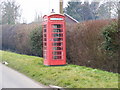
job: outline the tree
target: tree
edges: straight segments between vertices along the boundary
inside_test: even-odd
[[[69,14],[71,16],[77,20],[79,21],[92,20],[98,18],[97,15],[96,10],[99,5],[99,2],[92,2],[91,4],[88,2],[87,1],[83,3],[79,0],[73,1],[75,0],[72,0],[68,2],[68,5],[65,9],[65,13]]]
[[[2,24],[15,24],[19,18],[21,16],[19,11],[20,9],[20,5],[17,5],[15,1],[11,1],[7,0],[9,1],[3,1],[2,4]]]
[[[68,5],[65,9],[65,13],[69,14],[71,16],[77,20],[80,21],[90,20],[99,19],[106,19],[117,18],[118,16],[118,12],[119,2],[120,0],[113,0],[115,1],[111,0],[102,0],[98,2],[93,1],[90,3],[86,1],[83,2],[83,3],[79,0],[73,1],[75,0],[72,0],[68,2]]]
[[[67,7],[65,9],[65,13],[69,14],[71,16],[76,19],[76,20],[81,21],[81,15],[80,17],[79,12],[81,8],[78,8],[81,6],[82,2],[78,1],[78,0],[75,2],[72,0],[70,2],[69,0]]]
[[[2,14],[1,10],[2,6],[1,8],[1,2],[0,4],[0,26],[2,23]]]
[[[98,13],[97,10],[99,7],[100,2],[94,2],[92,1],[90,5],[90,8],[94,19],[99,19]]]
[[[104,0],[98,9],[98,12],[100,19],[104,19],[117,18],[118,16],[118,5],[119,7],[118,2],[120,0],[113,0],[115,1],[109,0]]]
[[[35,17],[33,22],[37,23],[41,23],[42,21],[42,13],[40,16],[36,11],[35,16]]]
[[[81,7],[81,11],[79,13],[81,14],[82,20],[82,21],[91,20],[95,19],[95,17],[94,17],[91,9],[90,6],[89,2],[84,2],[84,3]]]
[[[111,18],[111,14],[109,10],[106,5],[107,4],[103,4],[99,7],[98,11],[97,11],[100,19],[107,19]]]
[[[118,29],[120,32],[120,0],[119,2],[118,5],[119,3],[118,12]]]

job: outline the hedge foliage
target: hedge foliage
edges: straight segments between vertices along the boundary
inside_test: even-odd
[[[120,37],[118,38],[116,38],[117,36],[114,38],[115,33],[118,33],[114,30],[116,30],[116,23],[112,24],[110,23],[115,20],[97,20],[95,21],[89,21],[76,24],[69,25],[68,23],[67,28],[67,36],[66,34],[67,41],[66,39],[67,45],[67,63],[72,64],[80,65],[82,66],[86,66],[94,68],[98,68],[104,70],[115,72],[118,72],[118,53],[115,53],[110,56],[109,54],[108,54],[111,47],[115,47],[114,51],[115,50],[117,49],[120,51],[117,45],[120,44]],[[33,55],[42,56],[42,34],[41,25],[39,24],[27,24],[29,25],[24,24],[23,25],[9,26],[3,26],[2,34],[2,38],[3,42],[2,41],[3,49],[9,49],[14,50],[14,51],[19,53]],[[107,34],[112,33],[111,36],[112,40],[108,37],[109,35]],[[115,42],[111,42],[114,41],[115,39]],[[105,49],[103,48],[104,46],[105,48]],[[116,46],[111,46],[114,45]],[[103,29],[104,27],[104,31]]]
[[[109,51],[116,52],[117,52],[117,51],[119,48],[120,47],[118,43],[118,35],[120,32],[118,29],[118,23],[116,22],[112,22],[110,25],[106,26],[103,30],[103,35],[105,39],[104,44],[104,48]]]
[[[103,35],[103,28],[108,27],[106,26],[111,24],[112,20],[97,20],[95,21],[89,21],[73,25],[68,25],[67,28],[67,60],[68,63],[73,64],[85,66],[94,68],[98,68],[104,70],[115,72],[118,72],[118,57],[117,53],[113,55],[110,56],[109,51],[105,50],[103,44],[104,41],[105,43],[105,37]],[[120,38],[119,39],[120,41]]]
[[[41,26],[37,28],[34,28],[36,29],[32,31],[30,35],[30,39],[32,50],[32,51],[34,54],[34,55],[42,57],[43,56],[42,52],[43,52],[42,46],[43,48],[42,40],[42,36],[43,38],[42,33],[42,27]]]
[[[31,37],[33,36],[30,36],[33,31],[37,31],[35,30],[38,29],[41,25],[39,24],[34,23],[30,24],[26,24],[10,25],[3,25],[2,28],[2,49],[7,50],[13,51],[18,53],[32,55],[36,55],[36,51],[35,53],[33,49],[34,47],[34,46],[31,42]]]

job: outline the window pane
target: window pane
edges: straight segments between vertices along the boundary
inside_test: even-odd
[[[45,46],[47,46],[47,43],[45,42],[42,44]]]
[[[43,50],[46,50],[47,48],[48,47],[43,47]]]
[[[44,32],[46,32],[46,29],[44,29]]]
[[[46,41],[46,38],[44,38],[44,41]]]
[[[46,28],[46,25],[44,25],[43,28]]]
[[[53,56],[53,59],[62,59],[62,56]]]
[[[62,25],[60,24],[55,24],[54,23],[53,28],[62,28]]]
[[[46,54],[47,53],[43,54],[43,58],[46,59],[47,59]]]
[[[45,50],[43,53],[43,58],[46,59],[47,59],[47,52]]]
[[[44,54],[43,58],[46,59],[46,56]]]
[[[43,54],[46,55],[46,51],[44,51]]]
[[[46,37],[46,34],[44,34],[44,37]]]
[[[62,50],[62,47],[53,47],[53,50]]]
[[[55,55],[61,55],[61,52],[56,52],[56,51],[51,54]]]
[[[62,46],[62,43],[53,43],[53,46]]]
[[[53,32],[62,32],[62,29],[53,29]]]
[[[53,41],[63,41],[63,38],[53,38]]]
[[[63,37],[63,34],[53,34],[53,37]]]

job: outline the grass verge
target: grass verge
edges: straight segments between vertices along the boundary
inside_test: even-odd
[[[32,56],[17,54],[12,52],[4,51],[0,51],[1,54],[2,52],[2,61],[7,61],[9,63],[8,66],[13,68],[22,73],[23,73],[29,77],[39,82],[44,84],[45,85],[55,85],[67,88],[118,88],[118,75],[120,75],[120,74],[104,71],[96,69],[89,68],[87,67],[74,65],[58,66],[50,66],[52,67],[44,66],[43,63],[43,58]]]

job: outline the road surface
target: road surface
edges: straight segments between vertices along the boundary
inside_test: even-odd
[[[1,87],[4,88],[47,88],[49,87],[45,87],[45,86],[38,83],[34,81],[22,74],[4,65],[0,64],[0,89]]]

